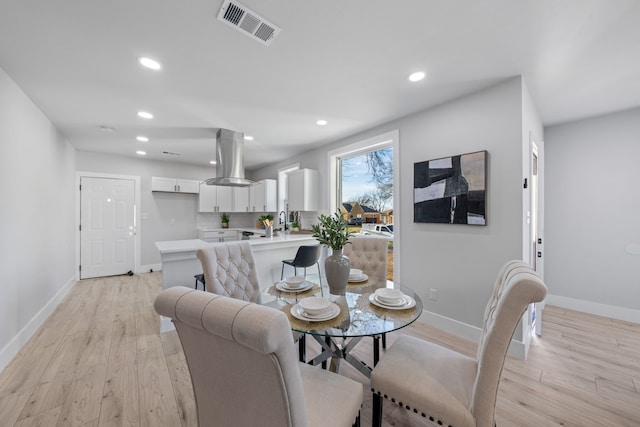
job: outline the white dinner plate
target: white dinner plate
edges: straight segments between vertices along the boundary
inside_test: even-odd
[[[369,297],[369,301],[373,304],[379,307],[389,309],[396,310],[400,310],[407,309],[415,307],[416,303],[415,299],[407,295],[404,295],[403,298],[405,300],[403,304],[399,305],[389,305],[378,301],[375,294],[371,294]]]
[[[405,295],[403,294],[401,298],[400,298],[398,302],[392,303],[386,301],[382,301],[378,295],[374,294],[374,298],[375,302],[386,307],[398,307],[406,305],[408,302]]]
[[[286,283],[286,282],[281,281],[283,282],[277,282],[275,286],[277,290],[283,291],[286,292],[300,292],[308,290],[312,288],[313,285],[314,284],[308,281],[305,281],[302,287],[296,288],[289,288]]]
[[[363,273],[361,276],[357,277],[350,277],[348,281],[354,283],[363,282],[367,280],[368,280],[368,275],[367,275]]]
[[[324,321],[332,319],[336,317],[340,314],[340,307],[334,303],[331,304],[326,312],[319,315],[315,315],[313,316],[307,315],[299,304],[295,304],[295,305],[291,307],[291,311],[292,316],[298,319],[306,321]]]

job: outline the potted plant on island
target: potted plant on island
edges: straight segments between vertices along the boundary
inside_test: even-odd
[[[322,244],[327,246],[332,249],[332,254],[325,259],[325,272],[327,281],[330,289],[330,293],[334,295],[344,295],[349,277],[350,265],[349,258],[343,255],[343,249],[345,245],[350,243],[348,240],[353,233],[349,231],[348,224],[339,211],[331,216],[322,215],[318,216],[319,224],[312,225],[312,235]]]
[[[221,220],[222,228],[229,228],[229,225],[230,217],[228,213],[224,212],[221,216]]]

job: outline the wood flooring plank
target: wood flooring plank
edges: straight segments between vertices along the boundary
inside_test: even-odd
[[[20,415],[19,420],[23,421],[29,418],[37,418],[42,413],[55,408],[62,408],[67,394],[71,386],[71,381],[66,382],[50,382],[42,383],[36,386],[28,401]]]
[[[15,424],[15,427],[48,427],[56,425],[58,419],[62,410],[62,406],[57,406],[59,407],[52,408],[46,411],[40,413],[32,417],[26,418],[22,420]]]
[[[172,384],[158,333],[155,344],[147,343],[147,351],[138,351],[137,355],[138,367],[138,380],[141,385],[139,389],[140,419],[140,425],[144,427],[175,427],[181,424]]]
[[[13,426],[19,418],[20,414],[27,403],[34,389],[25,389],[6,394],[0,398],[0,422],[4,423],[8,426]]]
[[[52,355],[60,344],[60,340],[64,332],[45,327],[37,336],[32,351],[23,354],[18,358],[14,358],[10,364],[5,368],[0,376],[0,397],[6,394],[12,393],[19,390],[31,388],[38,384],[43,373],[46,369],[50,361]]]
[[[98,426],[139,426],[139,411],[138,392],[139,388],[138,377],[136,344],[133,339],[118,346],[111,346],[108,363],[106,379],[102,396],[100,416]]]
[[[193,388],[189,372],[186,363],[176,363],[169,366],[169,373],[171,378],[180,420],[182,427],[198,427],[195,401],[193,392]]]

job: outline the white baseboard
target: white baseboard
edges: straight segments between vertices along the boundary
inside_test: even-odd
[[[13,358],[33,335],[45,322],[50,315],[51,315],[58,305],[70,291],[76,282],[75,277],[72,277],[44,306],[9,342],[0,352],[0,372],[10,363]]]
[[[561,296],[548,294],[546,298],[546,304],[583,312],[624,321],[636,323],[640,323],[640,310],[629,309],[623,307],[615,306],[584,300]]]
[[[423,314],[418,319],[418,321],[445,331],[477,343],[480,339],[481,333],[481,328],[464,323],[438,314],[423,310]],[[508,354],[521,359],[525,359],[526,357],[527,349],[524,342],[512,340],[508,350]]]
[[[151,271],[151,270],[156,271],[162,271],[162,264],[160,263],[158,264],[140,265],[139,268],[138,273],[147,273]]]

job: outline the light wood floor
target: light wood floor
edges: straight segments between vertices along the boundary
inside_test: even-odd
[[[194,404],[188,370],[175,332],[160,335],[158,318],[151,305],[160,288],[160,272],[131,277],[127,276],[80,281],[47,322],[24,347],[0,376],[0,426],[195,426]],[[551,307],[543,312],[544,336],[534,340],[527,362],[510,358],[506,362],[499,392],[496,417],[498,426],[639,426],[640,419],[640,325],[632,324]],[[434,341],[468,354],[475,354],[475,344],[421,324],[405,328],[403,332]],[[422,419],[385,401],[385,426],[425,426]],[[363,426],[370,425],[371,401],[367,380],[353,369],[343,365],[340,372],[363,383],[366,398],[362,414]],[[371,362],[371,340],[363,340],[357,350],[362,359]],[[392,333],[389,342],[396,338]]]

